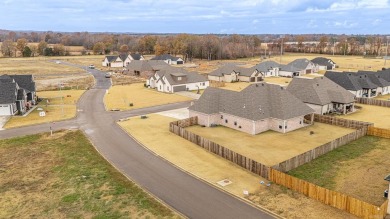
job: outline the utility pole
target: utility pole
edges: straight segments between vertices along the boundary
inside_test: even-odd
[[[390,36],[387,36],[386,39],[387,39],[386,48],[386,54],[384,62],[384,67],[386,67],[386,63],[388,56],[388,47]]]
[[[63,93],[61,87],[62,89],[62,84],[60,81],[59,85],[61,100],[61,105],[62,113],[62,117],[64,117],[64,107],[63,94],[62,96]]]
[[[334,57],[335,47],[335,39],[333,37],[333,55]]]
[[[347,44],[347,39],[345,39],[344,48],[344,57],[346,54],[347,46],[346,48]]]
[[[283,43],[284,35],[282,35],[280,36],[281,40],[281,46],[280,59],[280,63],[282,63],[282,59],[283,49]]]

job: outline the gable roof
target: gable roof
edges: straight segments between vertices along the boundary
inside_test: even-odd
[[[127,59],[128,55],[126,54],[120,54],[120,55],[116,57],[118,57],[123,61],[125,61]]]
[[[379,71],[378,70],[377,75],[379,75],[379,77],[389,82],[390,82],[390,69],[386,69],[384,70]]]
[[[325,76],[331,80],[347,90],[356,91],[362,90],[363,89],[361,85],[355,76],[355,73],[347,72],[340,72],[326,71]]]
[[[315,111],[309,107],[300,100],[294,96],[284,88],[278,85],[263,83],[258,83],[256,84],[252,84],[240,92],[208,87],[204,92],[198,101],[194,105],[189,107],[189,109],[207,114],[224,113],[256,121],[269,118],[273,118],[285,120],[312,113]]]
[[[152,60],[169,60],[169,59],[173,61],[176,61],[180,59],[179,57],[175,57],[169,54],[165,54],[157,56],[156,56],[151,59]]]
[[[18,85],[20,87],[26,90],[27,93],[31,92],[35,92],[36,90],[36,85],[32,75],[9,75],[9,77],[13,78]]]
[[[138,71],[142,72],[147,71],[155,71],[160,70],[164,68],[170,67],[172,67],[163,61],[157,60],[133,60],[133,61],[129,63],[126,67],[128,70],[133,71]]]
[[[366,71],[359,71],[358,70],[357,75],[366,75],[370,80],[373,84],[377,85],[377,87],[385,87],[390,86],[390,82],[386,81],[385,79],[381,78],[379,74],[376,73],[378,72]]]
[[[119,56],[105,56],[105,60],[106,58],[109,63],[114,62],[117,58]]]
[[[287,66],[291,66],[291,68],[300,69],[298,70],[303,70],[307,68],[307,67],[311,62],[311,61],[305,58],[300,58],[302,59],[297,59],[287,64]]]
[[[320,105],[324,105],[332,103],[350,103],[354,102],[354,95],[329,79],[325,77],[311,78],[294,77],[286,89],[292,93],[292,94],[301,100],[306,103]]]
[[[0,104],[10,104],[15,103],[15,102],[17,99],[17,93],[18,85],[15,83],[8,83],[0,82]]]
[[[270,69],[275,68],[279,68],[280,66],[280,64],[274,61],[269,61],[271,60],[263,62],[262,62],[253,67],[254,68],[261,72],[268,72]]]
[[[246,76],[248,77],[252,75],[257,69],[254,67],[250,68],[246,68],[235,65],[237,64],[230,63],[224,65],[210,73],[208,74],[211,76],[216,76],[221,77],[226,74],[230,74],[233,72],[234,72],[242,76]]]
[[[137,53],[135,54],[129,54],[129,56],[131,56],[133,60],[140,60],[142,56],[143,55]]]
[[[191,83],[202,82],[206,82],[207,80],[206,76],[201,75],[196,72],[188,72],[181,68],[170,67],[172,68],[168,68],[157,71],[156,74],[158,74],[160,78],[161,81],[164,76],[165,76],[170,85],[177,85]],[[180,76],[181,80],[177,80]]]
[[[357,79],[360,84],[362,88],[369,89],[374,89],[378,88],[378,85],[374,84],[366,74],[361,75],[357,75],[356,73],[355,77],[357,77]]]
[[[313,59],[310,61],[321,66],[333,67],[333,63],[334,64],[336,63],[332,60],[324,57],[317,57]]]

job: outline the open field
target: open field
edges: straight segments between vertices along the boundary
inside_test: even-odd
[[[36,75],[55,74],[70,74],[81,73],[84,71],[78,68],[69,66],[57,64],[53,62],[47,61],[55,57],[32,57],[30,58],[0,58],[0,74],[32,74]]]
[[[60,91],[59,90],[55,91],[45,91],[37,92],[38,97],[44,99],[43,101],[38,104],[41,105],[46,105],[46,101],[48,98],[49,102],[49,105],[55,105],[66,104],[64,105],[72,104],[76,104],[79,99],[81,96],[85,91],[86,90],[64,90]]]
[[[72,63],[81,65],[88,66],[92,64],[95,65],[96,69],[104,70],[105,71],[109,70],[109,68],[105,67],[102,66],[102,61],[104,60],[105,56],[106,55],[86,55],[82,56],[68,56],[56,57],[52,59],[60,60]],[[121,68],[110,68],[116,70],[114,69],[122,70]]]
[[[42,102],[40,102],[36,108],[30,113],[26,116],[14,116],[5,124],[4,128],[12,128],[36,124],[53,122],[58,121],[69,119],[75,117],[76,113],[76,105],[78,100],[85,91],[83,90],[66,90],[62,91],[46,91],[37,93],[38,97],[45,98]],[[37,110],[40,108],[47,113],[44,117],[39,116],[40,111]],[[49,98],[49,102],[46,106],[46,98]],[[63,106],[62,103],[61,96],[63,99]]]
[[[144,145],[155,153],[181,168],[222,189],[237,196],[250,199],[253,203],[261,206],[287,218],[332,218],[336,219],[353,218],[357,218],[349,214],[340,210],[322,204],[297,193],[291,192],[283,188],[276,185],[272,185],[268,187],[258,184],[262,180],[266,180],[243,169],[234,164],[208,152],[192,143],[169,132],[169,123],[178,119],[163,116],[155,114],[150,114],[147,119],[142,119],[134,117],[130,118],[130,120],[119,123],[123,128]],[[224,187],[218,185],[216,182],[224,179],[229,179],[233,183]],[[250,195],[246,197],[243,194],[243,190],[249,191]]]
[[[59,85],[63,83],[64,89],[87,89],[91,88],[94,84],[95,82],[94,77],[90,74],[86,73],[84,74],[75,75],[63,76],[65,75],[57,76],[43,76],[45,75],[34,76],[34,79],[36,83],[36,87],[37,91],[55,90],[59,90]]]
[[[186,128],[189,131],[199,135],[243,155],[265,165],[271,166],[277,164],[328,142],[352,132],[354,130],[320,123],[315,123],[314,125],[305,127],[285,134],[273,131],[269,131],[256,135],[252,135],[232,129],[222,126],[214,127],[210,128],[198,126],[194,126]],[[309,135],[312,130],[316,134]]]
[[[390,124],[389,120],[390,116],[390,109],[385,107],[361,104],[357,104],[355,105],[359,106],[363,108],[359,110],[354,113],[346,115],[340,116],[342,118],[361,121],[369,122],[374,123],[374,126],[377,127],[381,128],[390,129]]]
[[[332,59],[340,67],[334,70],[341,71],[348,71],[367,70],[371,70],[375,71],[377,70],[381,70],[384,64],[384,59],[367,58],[363,58],[363,56],[347,56],[335,55],[335,56],[324,54],[314,54],[292,53],[285,53],[282,57],[282,64],[286,64],[299,58],[306,58],[310,60],[319,57],[324,57]],[[280,63],[280,56],[276,56],[265,60],[273,60]],[[390,67],[388,64],[387,67]]]
[[[192,99],[174,94],[170,94],[159,92],[155,90],[146,88],[144,87],[143,83],[137,83],[128,85],[120,86],[114,86],[110,88],[104,98],[104,102],[106,105],[107,110],[115,109],[126,110],[148,107],[165,104],[192,100]],[[133,103],[133,106],[130,106],[130,103]]]
[[[388,188],[388,182],[382,179],[390,173],[390,160],[388,159],[390,152],[390,139],[385,139],[372,136],[366,136],[359,139],[326,154],[289,172],[289,174],[316,184],[329,189],[341,192],[378,206],[382,205],[385,200],[383,197],[384,190]]]
[[[52,137],[48,134],[32,135],[12,139],[0,140],[0,218],[136,218],[180,218],[177,215],[161,204],[121,174],[104,159],[98,153],[81,131],[63,131],[54,133]]]

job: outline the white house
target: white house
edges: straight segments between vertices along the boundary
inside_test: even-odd
[[[336,68],[336,64],[333,60],[326,58],[322,57],[318,57],[311,60],[311,62],[318,65],[318,69],[321,70],[332,70]]]
[[[203,76],[195,72],[187,72],[182,69],[178,69],[168,68],[170,69],[165,69],[158,71],[152,76],[148,79],[147,83],[146,83],[148,87],[155,89],[161,92],[172,93],[180,91],[202,90],[209,86],[209,81]]]
[[[314,63],[307,59],[297,59],[293,61],[286,65],[280,65],[279,76],[290,77],[301,76],[305,74],[308,74],[318,72],[318,65],[314,64]]]
[[[253,68],[257,69],[261,73],[263,77],[274,77],[279,76],[280,64],[274,61],[264,61],[266,62],[262,62],[253,67]]]
[[[247,82],[257,82],[262,81],[262,73],[258,71],[255,67],[249,68],[245,68],[237,66],[233,64],[227,64],[215,70],[209,74],[208,75],[208,79],[214,81],[224,82],[228,82],[228,83],[240,81]]]
[[[126,67],[131,61],[136,60],[144,60],[144,58],[142,55],[138,54],[122,54],[118,56],[106,56],[102,63],[102,66],[106,67],[121,68]]]
[[[172,65],[177,65],[184,64],[184,60],[178,57],[175,57],[169,54],[165,54],[157,56],[156,56],[151,59],[152,60],[162,60],[166,62],[167,64]]]

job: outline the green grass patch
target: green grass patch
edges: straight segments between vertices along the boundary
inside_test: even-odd
[[[0,140],[0,170],[0,198],[0,218],[14,217],[19,218],[31,217],[38,218],[143,218],[147,217],[154,218],[179,218],[176,214],[143,191],[140,187],[131,182],[107,162],[94,148],[81,131],[63,131],[55,133],[52,137],[48,134],[33,135],[5,140]]]
[[[377,137],[371,136],[366,136],[336,149],[318,158],[295,169],[288,172],[288,174],[326,188],[333,189],[336,183],[335,178],[342,165],[340,165],[346,161],[349,161],[358,158],[376,148],[378,143],[381,139]]]

